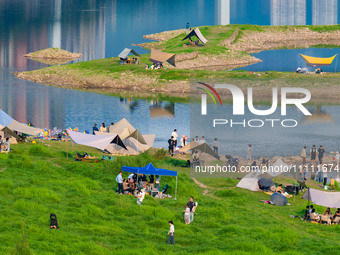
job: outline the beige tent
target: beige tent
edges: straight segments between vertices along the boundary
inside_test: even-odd
[[[128,120],[124,118],[114,124],[113,129],[110,129],[111,134],[112,133],[116,133],[120,135],[122,138],[122,133],[130,131],[131,134],[135,129],[128,121]],[[127,128],[128,130],[128,131],[126,130]]]
[[[8,126],[9,129],[22,133],[29,135],[35,136],[40,135],[38,134],[44,130],[42,129],[36,128],[28,126],[19,122],[15,120],[13,120]]]
[[[203,36],[199,29],[200,28],[195,28],[197,29],[191,30],[191,32],[187,35],[186,36],[186,37],[182,39],[182,41],[188,38],[192,38],[190,37],[195,36],[204,44],[208,43],[207,42],[207,39]]]
[[[199,151],[203,153],[205,153],[214,157],[217,159],[220,159],[219,155],[212,150],[209,145],[205,142],[201,144],[198,143],[194,141],[192,141],[192,142],[188,144],[182,148],[178,150],[178,152],[183,153],[187,152],[188,150],[195,151]]]
[[[18,136],[11,130],[7,127],[5,127],[1,125],[0,126],[0,134],[3,140],[6,140],[4,139],[9,138],[10,144],[17,144],[18,140],[20,139],[19,136]]]
[[[155,134],[151,135],[144,135],[137,129],[130,124],[129,121],[124,118],[116,123],[110,131],[119,135],[127,149],[127,150],[123,149],[122,147],[115,144],[111,144],[105,149],[113,154],[130,155],[136,155],[149,149],[153,144],[156,136]],[[112,133],[104,133],[96,131],[95,132],[96,135],[109,135]]]
[[[162,63],[167,62],[173,66],[177,66],[175,64],[175,58],[176,54],[169,53],[163,52],[159,50],[153,49],[151,49],[151,55],[149,60],[155,63]]]

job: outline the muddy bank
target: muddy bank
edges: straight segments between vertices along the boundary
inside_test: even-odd
[[[244,51],[248,53],[253,53],[262,51],[266,50],[270,50],[282,48],[288,48],[292,49],[297,48],[308,48],[315,45],[333,45],[340,46],[340,31],[320,32],[313,31],[308,28],[290,28],[286,30],[279,31],[274,28],[265,28],[262,32],[254,31],[242,31],[242,34],[238,36],[238,40],[235,42],[228,45],[232,49],[240,51]]]
[[[45,73],[42,71],[37,70],[32,72],[19,72],[15,74],[18,78],[53,86],[72,89],[93,90],[99,90],[104,91],[107,93],[112,93],[133,92],[134,95],[146,95],[152,93],[180,97],[189,97],[189,81],[178,81],[174,82],[170,81],[160,80],[155,77],[151,77],[147,75],[135,74],[133,72],[129,71],[121,73],[118,78],[108,77],[93,74],[89,77],[85,71],[85,73],[69,70],[61,70],[57,68],[58,71],[49,73]]]

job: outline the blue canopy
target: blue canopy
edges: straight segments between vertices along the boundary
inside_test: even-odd
[[[157,168],[156,168],[151,164],[153,163],[150,163],[144,167],[134,167],[124,166],[122,167],[122,171],[134,173],[138,174],[153,175],[173,176],[177,176],[177,171],[173,171],[165,169]]]
[[[11,117],[6,113],[2,110],[0,108],[0,124],[4,126],[6,126],[10,125],[13,121],[14,119]]]

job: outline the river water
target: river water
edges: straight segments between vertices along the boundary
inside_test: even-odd
[[[115,122],[124,117],[145,134],[157,134],[155,146],[160,147],[166,146],[166,141],[174,128],[178,129],[180,134],[190,134],[190,108],[188,104],[127,99],[91,93],[51,87],[18,79],[12,74],[17,71],[31,70],[48,66],[22,57],[26,53],[50,47],[58,47],[73,52],[83,53],[85,55],[77,61],[83,61],[115,56],[126,47],[132,47],[130,44],[144,42],[143,35],[167,30],[183,28],[188,21],[192,27],[196,26],[222,24],[249,24],[270,25],[339,24],[339,1],[275,0],[222,0],[210,1],[206,0],[188,1],[177,0],[159,1],[141,1],[89,0],[77,1],[55,0],[36,0],[32,1],[16,0],[1,0],[0,5],[0,108],[22,123],[31,122],[40,127],[53,128],[79,127],[81,131],[92,128],[93,123],[106,123]],[[256,66],[257,71],[267,69],[270,64],[264,61],[266,67]],[[138,52],[143,53],[147,51],[137,47],[133,47]],[[282,71],[292,70],[288,67],[280,67]],[[284,58],[280,62],[287,63]]]

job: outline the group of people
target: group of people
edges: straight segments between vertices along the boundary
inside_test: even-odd
[[[109,127],[107,127],[106,128],[105,123],[102,123],[99,129],[98,128],[97,124],[95,123],[92,129],[92,132],[94,136],[96,131],[98,132],[107,133],[105,132],[110,133],[111,133],[113,129],[114,125],[113,121]]]
[[[331,225],[332,224],[339,224],[340,220],[340,209],[339,207],[333,216],[329,207],[327,208],[324,214],[320,214],[315,212],[315,207],[314,209],[312,204],[311,206],[306,206],[306,208],[305,213],[303,219],[323,224]]]
[[[3,151],[9,152],[10,150],[10,142],[8,136],[4,141],[1,135],[0,136],[0,152]]]
[[[298,73],[308,73],[308,69],[305,67],[302,68],[300,65],[296,70],[295,72]],[[323,72],[321,68],[316,68],[318,69],[315,69],[314,73],[317,74],[322,74]]]
[[[171,156],[173,156],[174,151],[177,149],[178,132],[175,128],[171,135],[171,137],[168,141],[168,151]],[[187,136],[183,134],[180,140],[180,148],[186,146],[187,142]]]
[[[162,63],[156,62],[158,63],[154,63],[150,65],[146,64],[145,67],[145,69],[149,69],[153,70],[162,69],[164,68]]]
[[[314,144],[311,149],[310,147],[309,155],[311,159],[311,164],[315,164],[316,162],[316,158],[318,158],[319,164],[321,164],[323,163],[323,159],[326,154],[326,153],[322,145],[318,148],[318,150]],[[301,155],[303,161],[302,163],[303,165],[306,164],[307,153],[306,152],[306,146],[304,146],[302,150]]]
[[[126,179],[122,177],[122,172],[121,172],[116,176],[116,181],[118,185],[117,193],[121,195],[126,194],[130,195],[134,195],[137,199],[137,203],[138,205],[142,205],[142,203],[147,192],[151,195],[160,193],[159,192],[159,184],[160,180],[159,176],[149,175],[149,180],[147,180],[147,176],[143,174],[130,174]],[[165,193],[164,190],[163,193]]]

